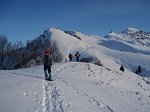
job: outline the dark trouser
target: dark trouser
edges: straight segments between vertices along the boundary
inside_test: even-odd
[[[72,61],[72,58],[69,58],[70,61]]]
[[[44,69],[45,77],[46,79],[51,80],[51,66],[44,65]]]
[[[79,61],[79,57],[77,57],[77,63]]]

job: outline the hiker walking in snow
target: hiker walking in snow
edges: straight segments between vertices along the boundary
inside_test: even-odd
[[[76,52],[76,53],[75,55],[78,63],[80,55],[79,52]]]
[[[48,48],[45,52],[44,61],[44,67],[45,79],[51,81],[52,81],[51,74],[52,58],[50,52],[50,51]]]
[[[69,55],[69,60],[72,61],[72,57],[73,57],[71,53]]]

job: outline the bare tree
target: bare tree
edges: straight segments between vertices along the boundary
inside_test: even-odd
[[[11,69],[18,68],[22,67],[22,59],[23,61],[22,56],[23,50],[22,52],[23,45],[21,41],[17,41],[13,44],[10,42],[7,43],[6,50],[5,59],[4,57],[5,62],[3,66],[4,66],[5,69]]]
[[[7,66],[6,69],[9,69],[10,68],[11,60],[11,52],[13,49],[13,44],[10,42],[9,41],[6,47],[6,53],[5,60],[7,58],[6,62]]]
[[[14,68],[21,68],[22,66],[22,62],[23,58],[22,60],[23,48],[23,43],[20,41],[16,41],[12,48],[13,48],[11,52],[11,57],[12,61],[11,59],[12,64],[14,64]]]
[[[3,68],[5,55],[6,53],[6,49],[8,42],[7,37],[2,35],[0,35],[0,67]]]

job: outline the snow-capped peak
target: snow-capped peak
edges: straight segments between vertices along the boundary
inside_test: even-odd
[[[109,34],[105,35],[105,36],[104,38],[116,40],[120,40],[124,42],[131,43],[129,44],[137,45],[143,47],[143,46],[145,47],[149,47],[150,45],[150,40],[149,42],[150,38],[150,34],[149,32],[145,32],[141,30],[134,28],[128,28],[124,30],[124,31],[120,33],[110,32]]]
[[[129,28],[126,29],[122,32],[128,34],[132,34],[140,31],[138,30],[140,29],[137,29],[129,27]]]

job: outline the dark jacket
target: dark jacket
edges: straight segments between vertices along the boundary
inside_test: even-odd
[[[72,58],[72,54],[70,52],[69,56],[70,60]]]
[[[78,59],[80,56],[80,55],[77,51],[75,55]]]
[[[44,60],[44,65],[49,66],[53,65],[52,64],[52,59],[50,55],[45,55]]]

